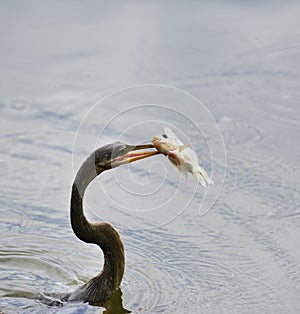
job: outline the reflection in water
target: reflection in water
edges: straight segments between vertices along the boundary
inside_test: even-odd
[[[128,313],[132,312],[128,310],[123,308],[122,299],[122,293],[121,289],[118,289],[110,298],[104,305],[104,307],[107,309],[102,313],[111,314],[122,314]]]

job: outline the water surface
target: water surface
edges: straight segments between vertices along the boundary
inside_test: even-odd
[[[120,232],[126,248],[126,272],[121,286],[123,306],[135,313],[296,313],[300,312],[300,253],[298,246],[300,231],[299,190],[299,94],[300,66],[299,4],[295,1],[275,1],[251,2],[221,1],[205,2],[189,1],[89,3],[73,2],[39,4],[32,0],[25,4],[1,3],[0,101],[1,121],[0,148],[1,180],[0,310],[6,313],[102,313],[104,309],[82,304],[66,304],[61,307],[46,305],[46,301],[74,290],[100,270],[103,260],[100,249],[77,240],[69,225],[69,195],[74,173],[93,149],[99,145],[119,139],[132,143],[144,142],[159,132],[164,124],[171,126],[184,138],[192,142],[202,164],[213,176],[215,187],[208,189],[198,188],[192,178],[185,182],[162,156],[104,174],[89,187],[86,196],[86,212],[91,220],[108,219]],[[93,105],[112,92],[139,84],[161,84],[173,87],[152,85],[124,90]],[[173,88],[178,88],[198,98],[205,107],[188,95]]]

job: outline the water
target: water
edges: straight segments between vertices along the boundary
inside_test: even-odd
[[[139,1],[106,3],[90,2],[37,3],[33,1],[17,5],[12,2],[1,2],[1,58],[0,91],[1,130],[0,141],[1,187],[0,310],[6,313],[102,313],[104,309],[76,303],[60,307],[46,305],[56,297],[74,290],[98,272],[103,260],[99,248],[77,241],[69,223],[69,204],[70,188],[76,169],[96,146],[119,139],[132,143],[144,142],[161,131],[161,125],[169,125],[197,151],[202,166],[213,175],[215,186],[207,190],[197,187],[192,177],[183,182],[165,158],[158,156],[104,174],[90,186],[86,194],[86,212],[90,220],[108,219],[120,232],[126,248],[126,271],[121,287],[123,307],[137,313],[298,313],[300,309],[300,255],[298,247],[300,232],[299,189],[299,86],[300,72],[299,17],[300,5],[295,1],[269,1],[257,2],[215,1],[206,3],[194,1],[151,2]],[[135,86],[146,83],[167,85]]]

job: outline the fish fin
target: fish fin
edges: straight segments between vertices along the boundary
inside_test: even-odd
[[[186,144],[179,146],[179,151],[181,152],[190,146],[192,144]]]
[[[183,165],[179,165],[178,168],[181,174],[181,177],[185,180],[183,181],[187,182],[188,176],[188,169],[185,165],[181,166]]]
[[[214,183],[211,178],[210,178],[206,172],[202,167],[198,165],[196,172],[196,174],[198,178],[201,177],[204,182],[208,184],[214,185]],[[206,186],[206,185],[207,184],[203,185]]]
[[[203,177],[201,173],[199,172],[197,172],[193,174],[196,176],[196,177],[199,184],[205,187],[206,187],[206,182]]]

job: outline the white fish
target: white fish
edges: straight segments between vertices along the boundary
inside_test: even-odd
[[[163,129],[164,133],[160,136],[156,136],[152,138],[152,143],[155,148],[161,153],[167,156],[171,163],[176,167],[177,167],[183,178],[187,179],[188,172],[192,173],[197,179],[199,183],[205,187],[208,184],[214,184],[206,172],[199,164],[197,156],[195,152],[190,148],[190,144],[183,144],[176,136],[170,128],[164,127]]]

